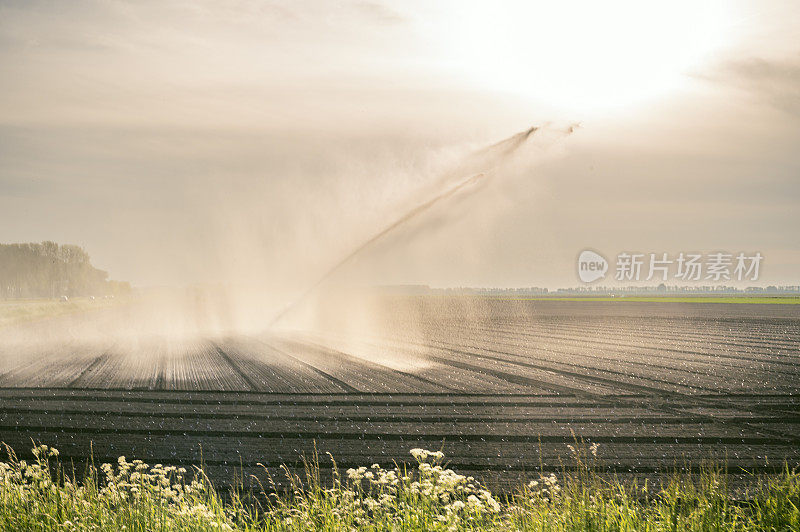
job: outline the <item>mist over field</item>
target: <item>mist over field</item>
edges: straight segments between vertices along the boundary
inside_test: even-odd
[[[269,264],[281,261],[255,234],[242,230],[232,231],[224,244],[232,260],[224,265],[227,275],[224,281],[169,287],[158,287],[115,292],[123,309],[112,313],[101,308],[87,315],[55,317],[50,323],[8,328],[0,333],[4,341],[4,365],[7,369],[44,353],[70,355],[77,349],[93,354],[115,349],[142,366],[157,365],[157,357],[178,357],[210,338],[243,334],[264,334],[271,330],[312,330],[329,326],[329,308],[347,309],[345,321],[337,320],[340,334],[368,334],[385,325],[382,299],[369,282],[377,266],[369,263],[370,254],[390,254],[410,241],[423,239],[481,203],[505,201],[496,190],[503,180],[521,179],[538,164],[558,154],[561,144],[577,129],[574,125],[533,127],[486,146],[458,148],[424,169],[416,168],[395,171],[396,190],[393,197],[382,199],[382,208],[374,214],[376,226],[359,224],[330,249],[305,250],[303,259],[319,267],[286,271]],[[105,288],[93,287],[79,288],[71,278],[69,282],[50,279],[46,294],[28,291],[29,295],[50,296],[61,294],[64,286],[73,287],[70,295],[106,294]],[[27,277],[16,275],[22,288],[31,286]],[[393,367],[401,363],[383,355],[384,362]],[[240,209],[222,207],[227,217],[232,210],[243,216]],[[88,266],[89,258],[81,250],[80,261]],[[53,275],[43,271],[43,279]],[[409,322],[413,329],[422,325]],[[152,360],[148,353],[157,353]]]

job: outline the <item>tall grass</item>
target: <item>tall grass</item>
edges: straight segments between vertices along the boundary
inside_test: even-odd
[[[281,488],[269,477],[254,494],[238,488],[220,495],[199,466],[191,471],[160,464],[150,465],[120,457],[116,464],[91,465],[79,476],[59,460],[58,450],[41,445],[33,448],[34,461],[20,460],[9,447],[7,460],[0,463],[0,530],[107,530],[111,531],[202,530],[524,530],[536,531],[589,530],[683,531],[688,530],[800,530],[800,475],[787,467],[778,475],[756,477],[743,496],[733,497],[728,485],[728,476],[722,467],[707,466],[700,475],[673,473],[657,490],[647,483],[623,482],[598,472],[594,466],[598,446],[572,450],[576,467],[543,474],[509,494],[494,494],[472,477],[461,475],[443,466],[444,454],[412,448],[413,465],[385,469],[376,464],[340,473],[332,456],[333,480],[323,484],[317,455],[307,462],[303,478],[284,468],[285,482]]]

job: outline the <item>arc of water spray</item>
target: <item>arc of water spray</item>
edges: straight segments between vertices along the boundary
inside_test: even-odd
[[[313,284],[308,287],[301,295],[291,302],[272,319],[269,324],[271,326],[278,322],[288,313],[304,301],[322,285],[353,259],[400,226],[433,207],[437,203],[448,198],[482,180],[488,176],[490,169],[477,173],[472,173],[452,186],[408,211],[393,222],[372,236],[340,260],[328,270]],[[533,127],[479,151],[475,155],[485,155],[499,148],[501,151],[495,155],[495,161],[508,156],[523,144],[538,128]]]

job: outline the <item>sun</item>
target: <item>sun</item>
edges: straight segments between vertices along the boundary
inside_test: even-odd
[[[474,84],[493,90],[515,93],[551,106],[580,111],[599,110],[633,104],[669,92],[685,83],[691,70],[698,67],[726,43],[730,18],[730,3],[675,0],[668,2],[639,1],[479,2],[460,4],[442,32],[443,45],[449,64]]]

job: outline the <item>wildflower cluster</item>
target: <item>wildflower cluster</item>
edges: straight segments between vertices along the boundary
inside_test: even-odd
[[[158,464],[151,466],[140,460],[127,461],[124,455],[118,458],[116,467],[108,463],[102,464],[100,468],[104,476],[100,496],[105,498],[109,504],[126,504],[129,500],[138,501],[146,500],[150,504],[155,504],[170,514],[179,522],[216,522],[221,530],[231,530],[232,526],[226,521],[225,516],[212,511],[206,503],[205,498],[208,483],[202,480],[194,479],[187,481],[185,468]]]
[[[556,476],[553,472],[548,475],[540,475],[539,479],[530,481],[527,486],[530,493],[531,502],[535,504],[538,502],[543,501],[547,502],[553,500],[559,496],[561,489]]]
[[[178,528],[232,530],[233,522],[219,504],[215,494],[209,492],[209,483],[199,471],[196,478],[186,479],[186,469],[158,464],[152,467],[140,460],[128,462],[124,456],[119,457],[116,465],[105,463],[97,470],[89,465],[83,483],[67,476],[58,460],[59,454],[57,449],[42,444],[32,448],[33,462],[18,459],[12,450],[7,447],[9,461],[0,463],[0,490],[5,518],[12,521],[4,523],[14,528],[25,528],[32,523],[47,522],[63,529],[114,529],[117,520],[153,519],[167,526]],[[13,508],[25,508],[29,511],[12,512]],[[31,504],[37,511],[30,512]]]
[[[418,462],[418,479],[411,483],[410,488],[411,493],[427,499],[434,503],[441,503],[444,507],[445,514],[449,516],[475,518],[500,513],[500,506],[489,490],[485,489],[472,477],[459,474],[450,469],[443,468],[440,463],[444,456],[441,451],[432,452],[421,449],[412,449],[411,454]]]
[[[410,469],[396,465],[392,468],[385,468],[375,463],[371,467],[348,468],[344,480],[337,479],[332,489],[322,490],[321,494],[326,501],[325,505],[334,509],[323,517],[334,521],[311,519],[320,512],[308,511],[313,498],[304,490],[295,488],[295,499],[299,501],[290,508],[285,505],[276,505],[273,511],[275,518],[292,528],[301,529],[327,527],[358,527],[377,522],[384,523],[391,527],[416,523],[426,529],[453,529],[463,526],[487,526],[498,521],[502,508],[490,491],[486,489],[473,477],[461,475],[441,465],[444,455],[441,451],[431,451],[413,448],[410,452],[418,467]]]

